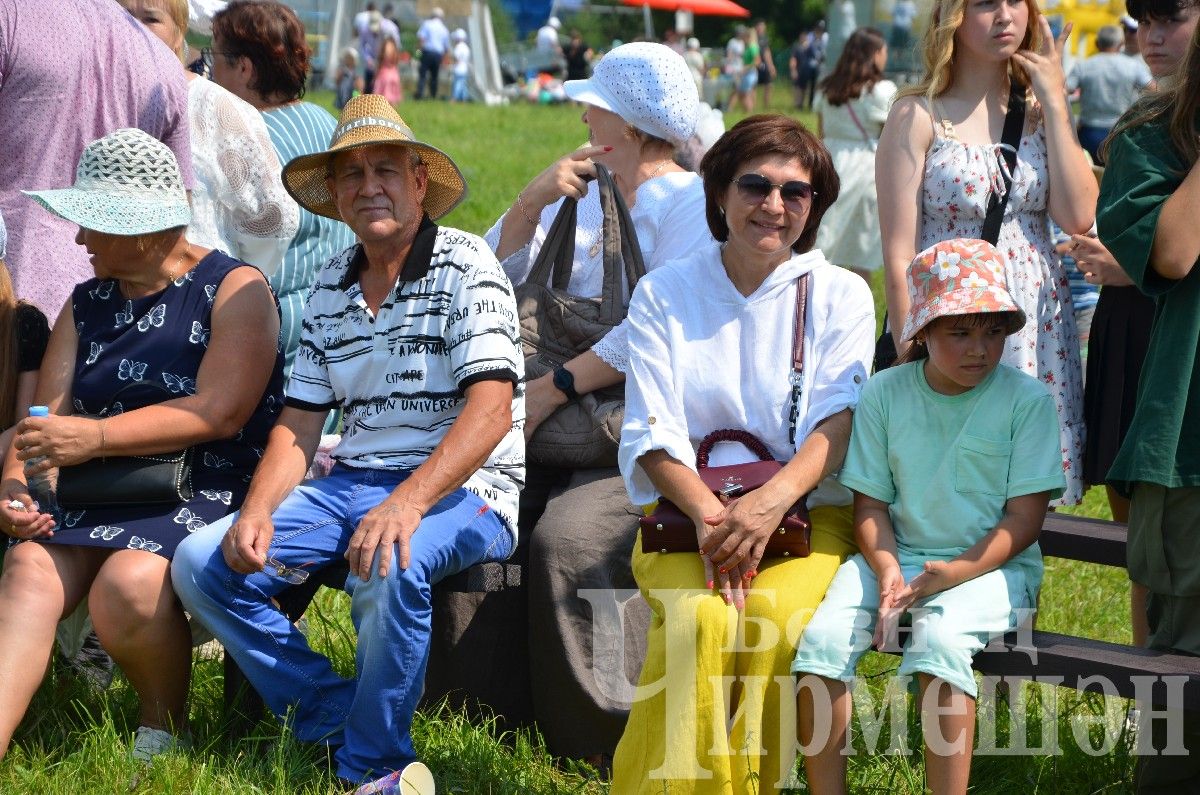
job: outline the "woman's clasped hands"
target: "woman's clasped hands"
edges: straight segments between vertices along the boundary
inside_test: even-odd
[[[758,572],[767,543],[794,501],[777,495],[767,485],[752,492],[726,502],[719,512],[703,517],[703,528],[698,528],[699,551],[704,562],[706,584],[709,589],[717,588],[727,604],[732,604],[739,610],[744,607],[746,594]]]

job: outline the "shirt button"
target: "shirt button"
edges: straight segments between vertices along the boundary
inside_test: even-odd
[[[653,415],[648,418],[648,424],[652,425],[656,423],[656,419]]]
[[[857,383],[861,383],[862,380],[861,375],[856,374],[853,378],[854,381],[857,385]]]

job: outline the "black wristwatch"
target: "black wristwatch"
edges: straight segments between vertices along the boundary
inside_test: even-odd
[[[574,375],[564,366],[559,366],[553,372],[552,382],[554,386],[566,396],[568,400],[576,400],[580,397],[575,389],[574,382]]]

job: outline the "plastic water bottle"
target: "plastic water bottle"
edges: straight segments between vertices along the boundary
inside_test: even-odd
[[[40,512],[51,514],[54,518],[57,526],[60,514],[56,496],[56,482],[57,470],[52,470],[45,472],[31,473],[31,469],[45,460],[45,457],[35,457],[25,461],[24,466],[25,475],[29,493],[36,503]],[[29,417],[44,417],[49,416],[49,408],[45,406],[30,406]]]

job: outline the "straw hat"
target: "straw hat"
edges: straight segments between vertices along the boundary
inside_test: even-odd
[[[940,317],[987,313],[1009,313],[1008,335],[1019,331],[1026,323],[1027,317],[1006,289],[1005,258],[991,243],[975,239],[951,239],[927,248],[916,256],[907,270],[906,278],[911,304],[901,337],[907,342],[930,323]]]
[[[326,182],[328,164],[337,152],[374,145],[399,145],[416,150],[427,169],[429,181],[422,207],[432,220],[443,217],[467,196],[467,188],[461,172],[448,155],[433,146],[416,140],[411,130],[386,99],[380,95],[368,94],[351,98],[343,110],[327,151],[296,157],[283,168],[283,182],[289,194],[303,207],[316,214],[342,221]]]
[[[177,160],[169,147],[140,129],[122,128],[92,142],[85,147],[78,163],[74,186],[67,188],[23,192],[53,214],[87,229],[115,235],[131,236],[188,226],[191,220],[191,212]]]

